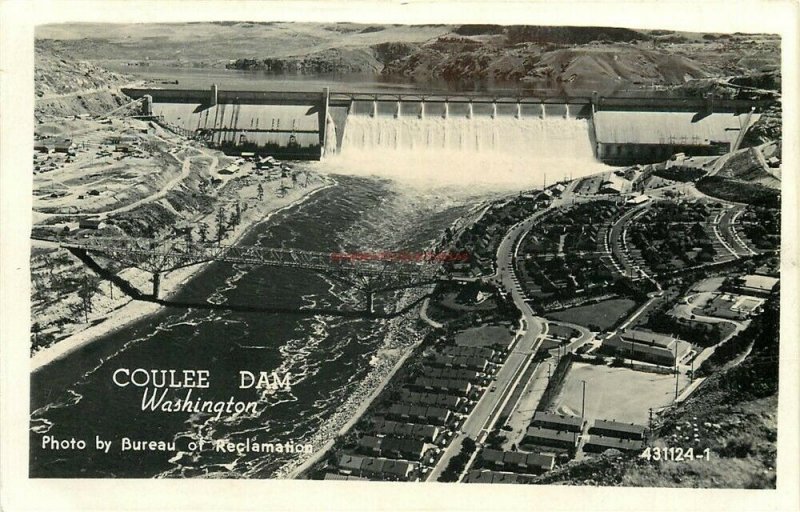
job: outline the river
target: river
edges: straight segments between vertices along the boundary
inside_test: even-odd
[[[129,478],[190,476],[269,477],[298,455],[294,454],[253,454],[219,453],[209,448],[190,454],[189,440],[215,440],[304,443],[312,439],[370,372],[376,352],[382,347],[390,331],[407,333],[409,313],[392,319],[346,314],[363,307],[362,297],[350,288],[309,271],[214,262],[184,286],[172,301],[196,305],[168,308],[103,338],[42,369],[31,378],[31,477],[125,477]],[[468,200],[444,201],[430,193],[405,193],[390,181],[356,176],[335,176],[338,183],[253,229],[240,244],[322,251],[391,250],[423,250],[474,203]],[[117,368],[210,369],[210,388],[193,390],[194,396],[209,400],[259,401],[256,414],[223,415],[218,420],[208,413],[174,413],[142,411],[142,388],[115,386],[111,377]],[[289,372],[292,388],[261,394],[252,389],[238,390],[239,370]],[[138,440],[176,442],[176,451],[119,452],[119,441],[125,436]],[[43,437],[86,440],[87,449],[42,449]],[[114,442],[108,453],[94,449],[95,437]],[[397,296],[378,301],[378,310],[390,312]]]

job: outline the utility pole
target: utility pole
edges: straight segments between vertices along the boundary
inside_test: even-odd
[[[675,399],[677,402],[678,394],[678,381],[679,375],[678,368],[677,349],[678,345],[677,340],[674,339],[674,334],[671,334],[671,337],[674,343],[674,364],[675,364],[674,368],[675,374]]]
[[[581,414],[581,418],[583,421],[585,414],[585,407],[586,387],[586,381],[582,379],[582,403]]]
[[[631,369],[633,369],[634,363],[634,341],[632,336],[631,338],[631,352],[630,356],[631,358],[630,365]]]

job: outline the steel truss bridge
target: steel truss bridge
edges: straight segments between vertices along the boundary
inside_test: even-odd
[[[422,252],[416,257],[401,253],[361,252],[353,253],[335,252],[331,253],[282,248],[270,248],[255,246],[190,244],[181,239],[161,240],[126,238],[92,238],[84,240],[60,241],[60,246],[74,252],[95,255],[149,272],[153,275],[153,298],[159,298],[161,273],[201,263],[214,261],[311,270],[323,274],[361,290],[365,294],[367,311],[373,312],[373,296],[378,292],[422,286],[448,279],[440,261],[433,256]]]

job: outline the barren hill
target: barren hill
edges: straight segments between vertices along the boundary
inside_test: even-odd
[[[55,49],[47,42],[37,41],[35,45],[35,62],[34,79],[36,99],[36,115],[49,115],[64,116],[88,113],[102,113],[124,104],[129,100],[118,91],[119,87],[131,81],[130,77],[109,71],[88,62],[76,60]]]
[[[554,27],[474,25],[371,25],[353,24],[219,22],[215,23],[97,25],[83,24],[40,26],[36,38],[48,41],[51,47],[97,64],[108,62],[145,66],[224,67],[280,73],[362,73],[411,78],[423,84],[430,80],[504,82],[552,88],[613,90],[633,84],[671,86],[695,79],[744,75],[780,69],[780,39],[776,36],[748,34],[701,34],[599,27]]]

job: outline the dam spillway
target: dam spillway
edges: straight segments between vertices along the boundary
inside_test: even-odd
[[[348,115],[340,150],[343,155],[357,152],[388,151],[440,152],[446,154],[454,152],[473,153],[503,153],[531,157],[553,158],[568,155],[578,158],[592,158],[593,152],[590,136],[589,122],[585,119],[542,118],[490,117],[442,117],[438,116],[418,117],[376,117],[360,115]]]
[[[412,93],[392,94],[354,94],[325,90],[321,92],[223,91],[213,86],[210,91],[170,89],[123,89],[128,96],[144,99],[146,113],[185,135],[204,139],[212,146],[232,154],[251,152],[298,159],[316,159],[334,154],[373,151],[508,152],[533,158],[545,158],[569,155],[581,159],[589,152],[596,159],[615,165],[661,161],[678,152],[694,155],[716,155],[729,151],[741,134],[758,119],[758,112],[771,102],[693,97],[600,97],[595,94],[583,97],[501,97],[476,94],[442,95]]]

